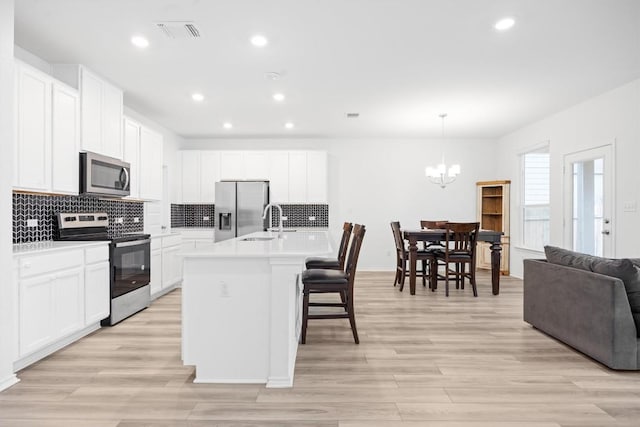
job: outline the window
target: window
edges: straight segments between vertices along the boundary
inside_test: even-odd
[[[536,250],[543,250],[543,246],[549,243],[550,203],[550,159],[548,146],[522,154],[522,197],[521,201],[522,211],[522,243],[524,247]]]

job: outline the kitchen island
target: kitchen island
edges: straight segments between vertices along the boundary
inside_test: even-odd
[[[184,364],[196,366],[195,383],[266,383],[267,387],[292,387],[293,377],[301,324],[301,298],[302,284],[299,280],[306,256],[330,256],[333,251],[328,231],[283,232],[280,238],[277,232],[258,232],[183,252],[182,329],[182,355]]]

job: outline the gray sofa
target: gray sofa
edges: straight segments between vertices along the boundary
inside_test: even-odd
[[[623,370],[640,370],[640,342],[634,318],[637,313],[637,309],[632,310],[629,299],[637,303],[637,294],[628,294],[628,283],[620,278],[592,271],[600,268],[592,261],[581,259],[582,265],[567,266],[541,260],[527,259],[524,263],[524,320],[533,326],[611,368]],[[637,267],[632,264],[635,272]]]

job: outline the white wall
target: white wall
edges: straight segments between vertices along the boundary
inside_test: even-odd
[[[512,182],[511,216],[512,226],[511,274],[522,278],[522,262],[523,258],[543,257],[543,254],[520,249],[521,233],[517,226],[520,222],[520,185],[519,154],[528,147],[547,141],[550,145],[551,171],[551,208],[550,237],[552,245],[563,246],[563,171],[564,155],[615,142],[615,206],[612,221],[612,234],[615,239],[615,257],[640,257],[637,225],[640,221],[640,212],[623,212],[622,206],[624,202],[632,201],[639,202],[640,174],[637,169],[640,158],[640,79],[618,88],[608,92],[523,128],[500,139],[498,145],[500,172]]]
[[[437,164],[441,156],[440,140],[398,139],[362,139],[220,140],[185,140],[184,149],[250,150],[295,149],[310,149],[327,150],[329,161],[329,205],[330,227],[337,237],[345,220],[366,224],[367,231],[358,267],[365,270],[395,270],[395,250],[389,222],[399,220],[404,228],[419,228],[419,219],[442,219],[471,221],[476,219],[476,181],[500,179],[505,177],[495,175],[495,165],[496,143],[491,140],[467,140],[447,141],[446,149],[447,161],[461,164],[462,172],[457,180],[444,189],[428,182],[424,175],[424,166]]]
[[[0,286],[0,391],[18,381],[13,373],[14,337],[14,331],[16,326],[13,308],[14,295],[13,291],[12,260],[12,191],[14,124],[14,108],[13,97],[14,89],[13,62],[14,26],[14,0],[0,0],[0,145],[2,153],[0,157],[0,271],[4,272]]]

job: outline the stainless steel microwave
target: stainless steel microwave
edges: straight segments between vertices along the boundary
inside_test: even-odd
[[[80,157],[80,193],[84,194],[111,197],[124,197],[130,195],[130,164],[118,159],[90,152],[81,152]]]

